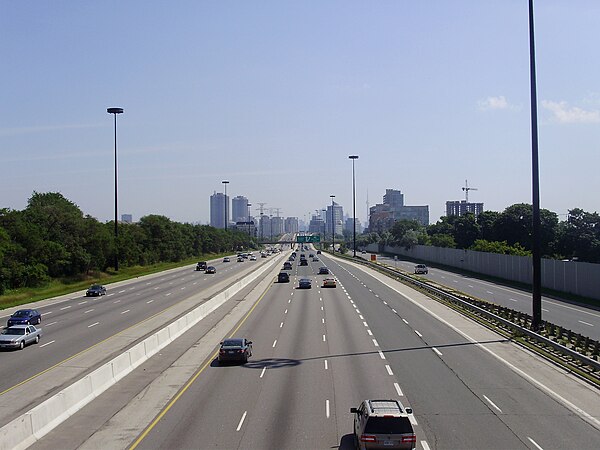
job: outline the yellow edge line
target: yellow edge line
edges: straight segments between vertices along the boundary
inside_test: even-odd
[[[146,319],[119,332],[69,357],[42,371],[28,378],[5,390],[0,393],[1,396],[31,381],[40,376],[79,356],[88,352],[98,346],[120,335],[121,334],[133,329],[158,316],[168,311],[188,299],[186,299],[172,305],[165,309],[151,316]]]
[[[189,381],[185,385],[144,431],[133,443],[129,448],[129,450],[134,450],[174,405],[179,399],[183,395],[214,359],[218,355],[218,351],[215,351],[208,359],[207,361]],[[244,323],[273,285],[271,282],[268,287],[240,322],[238,326],[231,333],[230,337],[233,337],[235,334]]]

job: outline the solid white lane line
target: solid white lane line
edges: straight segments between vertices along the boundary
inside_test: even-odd
[[[327,341],[326,340],[326,336],[327,335],[323,334],[323,342]]]
[[[419,331],[415,330],[414,330],[416,334],[420,337],[422,337],[422,335]]]
[[[330,407],[329,400],[326,400],[326,417],[329,418],[330,416]]]
[[[282,321],[280,324],[280,328],[282,328],[284,323]]]
[[[403,393],[398,383],[396,383],[398,382],[394,383],[394,386],[397,392],[398,396],[402,397],[403,395]]]
[[[530,437],[528,437],[528,439],[537,449],[542,450],[544,449],[536,442]]]
[[[578,322],[583,324],[586,325],[593,327],[594,325],[590,323],[579,320],[578,321]]]
[[[328,362],[329,361],[325,360],[324,361],[325,370],[328,370]]]
[[[274,348],[276,346],[277,340],[274,340],[272,347]]]
[[[371,336],[373,336],[373,334],[371,330],[369,329],[367,329],[367,333]]]
[[[493,402],[485,395],[483,395],[484,399],[494,408],[501,413],[502,413],[502,410]]]
[[[59,309],[62,310],[60,311],[68,309],[72,307],[72,305],[68,305],[70,306],[66,306]]]
[[[46,343],[39,346],[41,348],[49,345],[55,342],[55,340],[51,340],[53,341],[50,341]]]
[[[376,339],[372,339],[373,343],[376,347],[379,347],[379,345]]]
[[[92,324],[87,327],[89,328],[93,327],[99,324],[99,322],[96,322]]]
[[[86,314],[90,312],[94,311],[94,309],[91,309],[84,312],[84,314]]]
[[[378,352],[381,358],[381,359],[385,360],[386,358],[382,351],[380,351]]]
[[[263,377],[267,368],[266,366],[262,368],[264,369],[261,371],[260,378],[264,378]]]
[[[433,347],[432,346],[432,350],[439,356],[442,356],[442,354],[437,348]]]
[[[240,431],[241,428],[246,417],[247,413],[245,410],[241,418],[237,428],[236,431]]]
[[[389,365],[385,365],[387,371],[390,376],[393,376],[393,373],[391,367]]]
[[[427,441],[422,440],[421,443],[421,447],[422,445],[423,450],[430,450],[430,448],[427,442]]]
[[[45,327],[51,326],[59,322],[53,322],[45,324]]]
[[[123,314],[130,312],[129,308],[128,310],[126,310],[120,313]]]
[[[392,309],[392,312],[396,314],[397,314],[397,311],[394,309]]]
[[[87,301],[83,301],[79,303],[78,304],[78,305],[82,305],[87,303]]]
[[[152,303],[154,300],[150,300],[146,302],[148,304]]]

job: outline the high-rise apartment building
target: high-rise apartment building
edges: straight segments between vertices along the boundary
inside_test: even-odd
[[[234,222],[248,221],[248,198],[240,195],[239,195],[231,199],[232,206],[231,209],[231,215],[230,219]]]
[[[225,194],[221,193],[214,192],[210,197],[210,225],[216,228],[225,228],[225,213],[227,205],[229,201],[229,196],[226,197]]]
[[[296,217],[287,217],[284,222],[284,232],[287,233],[298,233],[299,229],[299,225],[298,218]]]
[[[446,216],[462,216],[468,213],[472,213],[476,216],[483,212],[484,208],[484,203],[472,203],[465,200],[459,201],[446,201]]]
[[[420,206],[410,206],[404,205],[404,195],[398,190],[386,189],[386,193],[383,197],[383,203],[374,206],[370,208],[369,221],[369,232],[374,232],[381,233],[390,230],[395,221],[404,219],[409,220],[416,220],[421,224],[425,226],[429,225],[429,209],[428,205]]]
[[[343,207],[334,201],[332,205],[327,206],[326,221],[326,234],[331,235],[333,229],[336,236],[337,235],[343,235]]]

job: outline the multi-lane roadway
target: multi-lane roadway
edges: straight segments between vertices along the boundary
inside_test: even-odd
[[[136,412],[134,408],[118,420],[98,425],[106,446],[143,448],[305,449],[351,448],[353,444],[351,407],[368,398],[395,398],[414,410],[411,420],[417,434],[417,448],[532,449],[568,448],[593,449],[600,443],[599,393],[520,350],[488,330],[471,323],[416,292],[387,278],[323,254],[320,261],[304,266],[294,265],[290,284],[270,282],[251,310],[221,335],[251,338],[255,352],[247,365],[220,365],[215,359],[216,346],[196,361],[186,358],[185,363],[197,367],[194,375],[148,424],[126,420]],[[69,420],[38,444],[38,448],[64,447],[69,441]],[[316,274],[319,266],[327,264],[338,281],[338,288],[320,289],[323,277]],[[297,290],[298,278],[312,278],[313,289]],[[74,445],[92,449],[98,441],[90,430],[90,438]],[[92,404],[84,417],[95,417]],[[142,395],[153,395],[150,387]]]
[[[437,268],[430,268],[428,274],[422,276],[437,283],[470,295],[523,312],[531,314],[532,308],[532,300],[531,293],[517,288],[502,285],[474,277]],[[543,319],[594,339],[600,340],[600,310],[542,296],[542,315]],[[390,257],[377,255],[378,260],[389,265],[413,273],[415,263],[410,261],[400,259],[396,260]],[[366,258],[370,258],[370,254],[361,255]]]

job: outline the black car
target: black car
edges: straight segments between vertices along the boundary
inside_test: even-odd
[[[101,285],[95,284],[96,285],[92,285],[86,292],[86,297],[93,296],[97,296],[106,295],[106,289],[105,287]]]
[[[216,274],[216,268],[213,266],[208,266],[207,268],[206,266],[205,273],[208,274]]]
[[[7,326],[10,327],[14,325],[24,325],[37,324],[41,323],[42,318],[41,314],[37,310],[31,309],[24,309],[17,311],[11,315],[7,322]]]
[[[302,266],[308,266],[308,261],[305,259],[301,259],[299,265]]]
[[[285,261],[283,266],[283,270],[292,270],[292,265],[289,261]]]
[[[280,272],[278,275],[278,282],[281,283],[287,283],[290,281],[289,274],[286,272]]]
[[[203,261],[201,261],[197,263],[195,271],[205,271],[207,267],[207,262]]]
[[[299,282],[299,286],[297,286],[301,289],[311,289],[312,285],[312,283],[310,279],[300,279]]]
[[[323,266],[319,268],[318,274],[329,274],[329,272],[328,268]]]
[[[246,363],[251,355],[252,357],[252,342],[244,338],[229,338],[221,342],[219,351],[218,360],[219,362],[230,361],[239,361]]]

